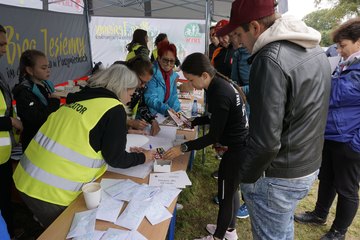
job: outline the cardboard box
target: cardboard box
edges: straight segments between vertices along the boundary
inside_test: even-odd
[[[154,165],[154,172],[171,172],[172,161],[170,160],[155,160]]]

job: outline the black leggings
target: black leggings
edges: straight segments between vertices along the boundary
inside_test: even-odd
[[[336,208],[336,215],[331,228],[346,234],[347,229],[351,224],[356,214],[359,203],[359,198],[360,164],[360,154],[352,150],[347,144],[343,143],[325,140],[323,151],[323,158],[319,175],[320,182],[319,184],[318,197],[315,210],[316,215],[323,218],[327,217],[330,208],[337,193],[338,195],[338,200]]]
[[[218,177],[218,189],[219,209],[217,221],[217,228],[214,234],[214,236],[218,238],[223,239],[226,232],[228,228],[235,228],[236,222],[236,215],[240,204],[239,199],[239,183],[237,175],[237,166],[236,162],[240,160],[241,154],[241,150],[237,150],[229,149],[224,155],[220,163]]]
[[[1,178],[0,185],[0,207],[1,213],[7,225],[7,228],[11,238],[14,236],[13,219],[13,214],[11,202],[11,192],[13,183],[12,176],[12,164],[11,160],[9,160],[5,163],[0,165],[0,180]]]

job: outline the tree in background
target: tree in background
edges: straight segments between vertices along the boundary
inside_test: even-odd
[[[304,22],[309,26],[312,27],[320,32],[322,36],[322,39],[320,45],[323,46],[328,46],[332,44],[331,36],[330,35],[331,31],[344,21],[353,17],[359,16],[360,10],[360,0],[314,0],[317,7],[320,3],[325,2],[331,3],[332,7],[328,9],[322,9],[311,13],[307,15],[303,18]]]

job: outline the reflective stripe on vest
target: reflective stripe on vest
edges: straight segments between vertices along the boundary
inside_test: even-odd
[[[96,159],[89,158],[74,151],[58,143],[47,137],[40,132],[38,132],[33,139],[46,149],[51,152],[55,154],[71,161],[80,165],[91,168],[98,168],[102,167],[105,163],[104,161],[100,161]]]
[[[5,146],[11,145],[11,141],[10,137],[0,137],[0,147]]]
[[[83,184],[83,183],[69,181],[69,180],[65,179],[49,173],[40,168],[36,166],[27,158],[26,154],[23,154],[23,155],[20,160],[20,163],[24,170],[32,177],[42,182],[57,188],[69,191],[80,191]]]
[[[135,51],[139,49],[142,45],[138,44],[137,44],[132,48],[131,52],[128,53],[126,58],[126,62],[127,61],[135,57],[136,55]]]
[[[100,177],[106,170],[106,165],[102,155],[101,151],[96,152],[90,144],[90,132],[97,124],[106,112],[111,109],[122,104],[119,100],[112,98],[95,98],[65,105],[61,107],[55,112],[51,114],[35,136],[31,141],[13,175],[14,181],[18,190],[36,199],[63,206],[68,206],[81,192],[81,188],[84,183],[93,181]]]
[[[10,157],[11,153],[11,140],[9,131],[0,131],[0,164],[2,164],[8,161]],[[0,91],[0,117],[6,116],[5,115],[7,109],[7,105],[3,94],[1,90]]]

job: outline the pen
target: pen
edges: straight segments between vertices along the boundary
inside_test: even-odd
[[[150,143],[149,146],[150,150],[152,150],[152,145]]]

